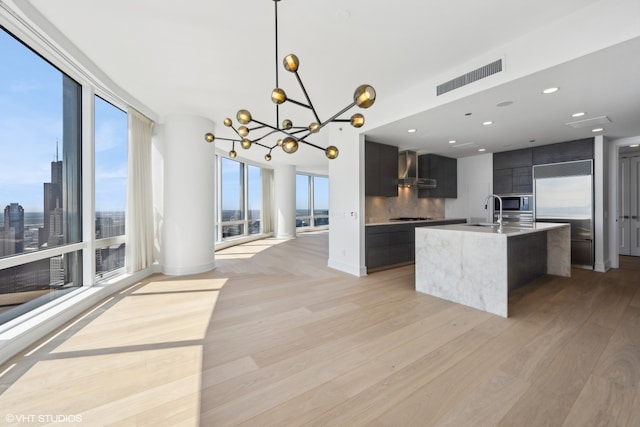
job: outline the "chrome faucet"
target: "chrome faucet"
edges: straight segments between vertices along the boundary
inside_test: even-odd
[[[497,222],[499,226],[499,231],[503,230],[502,229],[503,221],[503,209],[502,200],[500,196],[493,194],[491,194],[486,198],[485,203],[485,209],[487,209],[489,202],[492,198],[496,198],[499,202],[499,214]]]

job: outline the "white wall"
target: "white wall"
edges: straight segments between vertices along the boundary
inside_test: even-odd
[[[457,175],[458,195],[457,199],[445,199],[445,218],[465,218],[470,222],[480,222],[488,220],[488,212],[484,209],[486,197],[492,193],[493,173],[493,155],[489,153],[480,155],[462,158],[458,159],[457,168]]]
[[[330,199],[329,259],[327,263],[329,267],[358,276],[366,275],[364,245],[364,136],[359,135],[358,131],[347,125],[329,128],[330,144],[339,147],[340,152],[337,159],[329,161]]]
[[[595,250],[594,271],[604,272],[610,268],[610,258],[609,243],[610,239],[609,228],[609,221],[611,216],[609,214],[609,156],[608,143],[604,140],[603,136],[595,136],[594,147],[594,226]]]

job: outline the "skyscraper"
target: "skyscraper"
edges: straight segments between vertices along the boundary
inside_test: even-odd
[[[0,255],[5,256],[24,252],[24,210],[22,206],[17,203],[11,203],[4,208],[4,227],[0,236],[2,243],[0,246]]]
[[[51,183],[44,183],[44,218],[43,231],[39,237],[39,245],[55,246],[63,242],[58,242],[63,234],[62,225],[62,190],[63,162],[58,159],[58,148],[56,145],[56,160],[51,163]]]

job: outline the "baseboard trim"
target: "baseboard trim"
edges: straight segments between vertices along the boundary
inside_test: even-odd
[[[327,266],[330,268],[337,270],[359,277],[366,276],[367,274],[366,266],[357,266],[346,264],[329,258]]]

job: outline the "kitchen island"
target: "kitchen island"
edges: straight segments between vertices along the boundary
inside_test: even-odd
[[[527,283],[541,275],[547,274],[571,277],[571,254],[570,225],[557,223],[535,223],[527,227],[504,227],[467,224],[446,225],[415,229],[415,286],[417,291],[489,312],[504,317],[508,317],[508,292]]]

